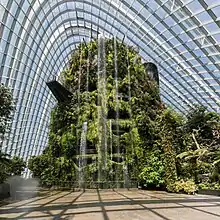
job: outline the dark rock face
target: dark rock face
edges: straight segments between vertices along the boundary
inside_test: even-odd
[[[152,79],[156,81],[159,86],[159,76],[157,67],[154,63],[150,62],[147,62],[145,63],[144,64],[147,74],[148,73]]]

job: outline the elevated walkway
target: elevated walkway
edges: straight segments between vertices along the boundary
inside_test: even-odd
[[[71,100],[72,93],[68,90],[62,85],[57,81],[55,80],[51,80],[53,81],[50,81],[46,83],[49,88],[59,103],[66,102],[70,102]]]

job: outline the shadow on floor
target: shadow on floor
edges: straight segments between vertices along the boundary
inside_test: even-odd
[[[6,218],[9,219],[32,219],[27,215],[33,212],[42,212],[42,215],[38,215],[35,219],[41,218],[42,219],[52,219],[56,220],[61,219],[71,219],[78,215],[83,214],[101,213],[104,220],[110,220],[107,214],[111,212],[132,211],[145,210],[151,212],[162,219],[167,220],[171,220],[171,219],[157,212],[158,210],[163,209],[172,209],[187,208],[195,210],[210,215],[210,220],[214,216],[220,218],[220,214],[213,213],[202,209],[202,208],[215,207],[220,207],[220,198],[207,198],[199,197],[199,200],[196,196],[195,198],[189,197],[185,198],[177,199],[173,196],[174,199],[161,199],[158,195],[155,196],[146,192],[135,192],[137,193],[141,193],[150,199],[135,199],[128,196],[124,192],[118,191],[111,192],[112,194],[120,196],[119,197],[116,202],[113,197],[111,201],[103,201],[101,194],[99,190],[98,190],[92,194],[97,197],[96,201],[86,202],[82,204],[76,203],[79,198],[85,193],[79,191],[77,195],[70,192],[64,193],[63,191],[59,197],[59,193],[55,195],[51,195],[52,197],[55,196],[55,198],[44,203],[39,206],[36,205],[29,208],[24,207],[28,202],[16,207],[5,207],[1,210],[1,214],[17,214],[17,218]],[[67,204],[54,205],[53,202],[66,196],[70,196],[72,193],[73,199]],[[116,206],[121,208],[119,209],[114,208],[106,211],[106,207],[110,207],[112,206]],[[156,205],[155,207],[151,208],[147,206],[149,204],[161,204],[161,206]],[[43,198],[39,198],[31,201],[35,204]],[[74,208],[74,213],[66,213],[66,211]],[[58,214],[52,214],[51,211],[58,211],[63,210]],[[165,207],[163,206],[164,203],[169,204],[175,204]],[[90,208],[90,210],[86,210],[82,211],[83,208]],[[131,208],[123,207],[123,206],[134,206]],[[50,199],[50,195],[49,197],[43,197],[46,199]],[[98,207],[100,208],[100,210],[94,209]],[[215,202],[219,202],[215,204]]]

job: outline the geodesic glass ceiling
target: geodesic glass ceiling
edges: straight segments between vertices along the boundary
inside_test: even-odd
[[[157,64],[160,76],[160,89],[163,100],[169,105],[182,112],[195,103],[205,105],[211,110],[219,111],[220,101],[220,1],[212,0],[61,0],[0,0],[0,82],[12,88],[14,97],[16,101],[16,110],[10,133],[3,143],[3,150],[13,155],[16,154],[22,156],[26,159],[32,155],[40,154],[47,143],[50,110],[54,106],[55,100],[45,83],[59,73],[66,65],[71,53],[80,42],[90,40],[101,34],[107,37],[115,36],[129,45],[137,47],[143,59]]]

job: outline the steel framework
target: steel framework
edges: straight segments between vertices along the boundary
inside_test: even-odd
[[[27,159],[32,155],[39,155],[47,144],[50,111],[56,100],[51,94],[46,84],[66,66],[71,53],[80,42],[90,40],[101,34],[107,37],[115,36],[129,45],[138,47],[142,57],[147,61],[156,63],[159,68],[161,97],[166,103],[184,114],[188,107],[196,103],[206,106],[211,110],[219,111],[220,103],[220,1],[210,0],[73,0],[0,0],[0,82],[11,88],[16,101],[16,108],[13,121],[10,125],[11,131],[3,141],[3,150],[13,155],[19,155]]]

